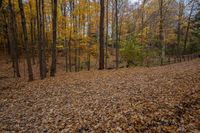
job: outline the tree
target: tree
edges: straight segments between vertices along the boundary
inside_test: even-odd
[[[116,25],[115,29],[116,27],[115,31],[116,29],[116,34],[114,35],[116,35],[115,39],[116,39],[115,43],[116,49],[116,68],[120,67],[119,66],[119,46],[118,42],[119,44],[118,39],[118,35],[119,37],[118,30],[118,0],[115,0],[115,17]]]
[[[115,27],[116,29],[116,25],[115,21],[116,23],[115,18],[116,20],[115,13],[115,3],[116,5],[115,0],[113,0],[111,1],[112,5],[112,36],[111,34],[112,40],[112,48],[116,47],[115,46],[115,42],[116,40],[115,39],[116,36],[115,33],[116,35],[115,31],[116,33]]]
[[[188,40],[188,36],[191,23],[191,18],[194,10],[195,0],[192,0],[191,4],[192,2],[192,7],[191,7],[188,19],[186,32],[184,42],[184,46],[182,54],[186,54],[186,49]]]
[[[71,0],[69,2],[70,8],[69,6],[70,10],[70,29],[69,33],[70,31],[69,35],[69,39],[68,43],[69,49],[69,69],[71,73],[72,71],[72,53],[71,48],[72,50],[71,46],[72,38],[72,29],[73,21],[72,23],[73,17],[73,9],[74,11],[73,5],[73,1]]]
[[[73,37],[74,41],[74,62],[75,66],[74,64],[75,72],[79,71],[78,70],[77,64],[78,58],[78,48],[77,44],[78,32],[78,25],[77,21],[79,20],[77,20],[78,16],[78,12],[75,16],[75,12],[78,10],[77,5],[77,1],[75,0],[72,1],[73,11],[74,11],[72,17],[73,15],[73,29],[74,39]]]
[[[109,22],[109,0],[106,0],[106,37],[105,44],[106,48],[105,59],[105,68],[107,68],[108,62],[107,57],[108,59],[108,36],[109,28],[108,30]]]
[[[160,15],[159,22],[159,37],[160,45],[162,48],[161,53],[162,51],[161,58],[161,65],[163,65],[165,57],[165,45],[163,41],[164,40],[163,33],[163,0],[158,0],[159,6],[159,17]]]
[[[104,0],[101,0],[100,3],[100,28],[99,26],[100,30],[99,28],[100,32],[99,37],[100,46],[99,51],[100,49],[99,64],[99,70],[105,69],[104,68],[104,20],[105,12],[104,5],[105,7],[104,2]]]
[[[195,27],[196,23],[194,16],[198,13],[198,0],[140,0],[134,3],[129,0],[53,0],[49,1],[45,0],[29,0],[21,1],[24,10],[21,16],[21,11],[18,7],[18,1],[13,0],[0,1],[0,44],[3,49],[6,56],[10,55],[13,64],[14,76],[19,77],[21,72],[19,58],[25,55],[28,67],[30,73],[29,57],[31,59],[31,63],[39,66],[40,79],[44,79],[48,71],[48,66],[50,66],[50,76],[55,76],[56,73],[57,61],[61,62],[66,72],[79,71],[84,68],[88,70],[97,67],[101,70],[108,67],[109,63],[114,62],[113,66],[109,66],[118,68],[121,61],[124,63],[130,58],[138,65],[153,64],[164,64],[165,57],[172,56],[179,57],[183,54],[193,53],[198,51],[198,26]],[[127,42],[130,38],[134,40],[135,47],[131,51]],[[126,53],[126,50],[128,54],[125,59],[122,54]],[[154,59],[159,56],[160,58],[159,63]],[[118,52],[124,49],[126,47],[125,52]],[[133,51],[140,55],[131,54]],[[39,61],[34,55],[37,53]],[[52,60],[49,63],[49,56]],[[17,27],[20,25],[22,28]]]
[[[29,51],[30,53],[29,48],[28,39],[28,35],[26,25],[26,20],[25,16],[24,11],[22,0],[18,0],[18,4],[20,9],[21,19],[22,26],[24,37],[25,47],[26,61],[27,59],[28,73],[29,81],[32,81],[33,79],[33,74],[32,69],[30,56]]]
[[[18,37],[17,31],[16,16],[15,16],[16,14],[13,9],[13,4],[12,6],[11,0],[9,0],[8,3],[9,10],[8,17],[8,31],[9,41],[11,52],[11,57],[13,62],[14,74],[15,77],[15,73],[17,77],[20,77],[19,64],[18,46],[18,42],[17,35]]]
[[[146,3],[146,0],[143,0],[141,7],[141,45],[143,45],[143,40],[144,32],[143,34],[144,30],[144,13],[145,15],[144,11],[144,7]]]
[[[197,2],[196,7],[197,5],[196,9],[196,13],[197,12],[194,17],[192,21],[193,24],[191,28],[192,30],[191,29],[192,36],[190,40],[190,46],[189,44],[188,49],[189,53],[193,53],[198,52],[199,54],[200,50],[200,43],[199,45],[200,39],[200,27],[199,29],[200,25],[200,2]]]
[[[44,22],[44,19],[42,18],[45,18],[41,16],[43,15],[44,16],[43,12],[44,13],[45,12],[41,10],[43,9],[44,11],[44,6],[44,2],[40,0],[36,0],[36,4],[37,20],[37,33],[38,31],[37,36],[38,42],[39,58],[39,62],[40,68],[39,66],[40,72],[40,78],[43,79],[46,77],[46,71],[47,73],[46,66],[45,53],[45,49],[44,34],[44,26],[43,28],[44,24],[43,26]],[[42,3],[42,8],[41,6]]]
[[[2,5],[2,0],[0,0],[0,9]]]
[[[45,30],[45,13],[44,0],[40,0],[42,5],[41,13],[40,17],[41,21],[41,25],[42,37],[42,58],[43,62],[42,60],[43,65],[42,63],[43,67],[43,73],[44,77],[46,77],[47,71],[46,56],[46,45],[47,41],[46,43]]]
[[[67,73],[68,71],[68,48],[67,41],[66,32],[64,33],[65,35],[64,40],[65,54],[65,67]],[[62,10],[65,10],[63,11],[64,21],[64,27],[63,27],[66,31],[67,26],[66,17],[67,17],[67,13],[66,9],[67,7],[67,3],[64,1],[62,1],[63,6],[62,4],[63,8]]]
[[[52,0],[52,9],[53,7],[52,12],[53,10],[52,16],[53,14],[52,20],[53,24],[52,28],[53,26],[53,36],[52,51],[52,60],[51,69],[50,76],[55,76],[56,70],[56,45],[57,33],[56,35],[57,27],[57,0]]]
[[[35,64],[35,47],[34,49],[35,43],[35,38],[36,40],[35,33],[35,18],[33,16],[32,4],[33,3],[29,2],[30,12],[31,15],[30,20],[30,28],[31,40],[31,44],[32,50],[31,51],[32,63]]]
[[[180,46],[181,44],[181,32],[183,20],[183,8],[184,4],[183,0],[180,0],[178,4],[179,4],[178,13],[178,22],[177,37],[177,57],[180,58],[181,54]]]

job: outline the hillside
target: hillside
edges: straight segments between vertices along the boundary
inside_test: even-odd
[[[72,73],[67,73],[58,75],[54,78],[47,78],[43,80],[36,80],[30,83],[23,79],[15,79],[3,76],[5,74],[1,67],[0,84],[0,132],[10,131],[35,132],[110,132],[193,132],[200,132],[200,60],[198,59],[192,61],[169,65],[167,66],[147,68],[133,68],[114,70],[96,71]]]

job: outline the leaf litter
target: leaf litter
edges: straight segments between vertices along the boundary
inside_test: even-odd
[[[79,133],[90,132],[146,132],[200,132],[200,60],[197,59],[189,62],[185,62],[166,66],[147,68],[133,68],[114,70],[96,71],[73,73],[69,73],[58,75],[54,78],[47,78],[44,80],[36,80],[29,83],[24,79],[4,78],[0,79],[0,132],[60,132],[81,132]],[[6,75],[1,71],[1,78]]]

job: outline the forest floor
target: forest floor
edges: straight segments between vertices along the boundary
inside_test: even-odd
[[[195,133],[200,132],[200,60],[197,59],[192,61],[179,63],[160,67],[144,68],[125,68],[117,70],[93,71],[88,72],[68,73],[58,75],[54,78],[47,78],[43,80],[36,80],[32,82],[27,82],[24,78],[17,79],[6,77],[7,68],[1,64],[0,69],[0,132],[12,131],[16,132],[20,131],[25,132],[97,132],[149,132],[191,132]]]

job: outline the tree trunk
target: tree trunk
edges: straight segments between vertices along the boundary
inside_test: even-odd
[[[5,32],[6,40],[5,46],[6,50],[5,48],[6,52],[5,50],[5,55],[8,56],[10,55],[10,44],[9,40],[8,27],[8,21],[6,20],[8,20],[5,13],[4,12],[2,16],[5,21],[5,25],[6,33]],[[9,59],[7,57],[6,59],[6,63],[8,64],[9,63]],[[7,44],[7,45],[6,46],[6,44]]]
[[[92,41],[88,42],[88,46],[87,49],[88,47],[87,54],[87,70],[90,71],[91,59],[91,42]],[[90,7],[90,0],[88,0],[89,6],[89,14],[87,16],[88,25],[87,29],[88,27],[87,31],[88,29],[87,33],[89,38],[91,39],[92,38],[91,35],[91,19],[90,12],[91,14]]]
[[[56,68],[56,45],[57,33],[56,35],[57,27],[57,0],[52,0],[53,15],[52,13],[53,17],[52,16],[53,27],[53,36],[52,51],[52,58],[51,71],[50,76],[55,76]]]
[[[80,71],[81,60],[80,56],[81,52],[80,45],[81,41],[80,43],[81,39],[81,33],[82,35],[81,30],[81,19],[80,8],[77,10],[79,11],[78,24],[77,29],[78,27],[79,31],[78,36],[79,36],[78,41],[77,53],[78,57],[77,67],[77,71]],[[77,30],[77,32],[78,32],[78,31]]]
[[[115,27],[116,29],[115,24],[116,26],[115,21],[115,5],[114,7],[115,4],[114,3],[116,2],[112,1],[112,36],[111,34],[112,38],[112,47],[114,50],[115,46],[115,33],[116,35],[115,30],[116,32]]]
[[[78,44],[77,46],[78,41],[77,40],[79,39],[78,34],[78,30],[77,32],[78,28],[78,22],[76,21],[78,21],[76,16],[77,15],[73,14],[73,30],[74,28],[73,33],[76,37],[74,39],[74,63],[75,67],[74,65],[75,71],[76,73],[78,70]],[[73,0],[72,3],[73,7],[73,11],[76,10],[74,9],[78,7],[75,7],[76,3],[76,0]]]
[[[68,72],[68,49],[66,36],[64,40],[65,54],[65,71]]]
[[[67,73],[68,71],[68,50],[67,46],[68,48],[67,44],[66,33],[65,34],[64,44],[65,50],[65,69]],[[63,7],[64,5],[64,17],[68,16],[67,15],[66,7],[66,3],[64,3]],[[67,26],[66,21],[66,17],[64,21],[64,27],[66,31]]]
[[[25,49],[26,58],[27,62],[28,72],[29,81],[32,81],[33,79],[33,74],[32,70],[31,61],[29,53],[29,48],[28,39],[28,35],[26,25],[26,20],[25,16],[24,11],[22,0],[18,0],[19,10],[20,8],[21,19],[22,27],[24,35]]]
[[[41,10],[40,0],[36,0],[36,6],[37,20],[37,35],[38,49],[39,53],[38,51],[39,55],[39,66],[40,74],[40,78],[43,79],[45,78],[43,74],[44,69],[43,71],[43,65],[42,50],[42,44],[41,29],[41,18],[40,20],[41,12],[40,14]]]
[[[31,1],[29,4],[31,17],[30,20],[30,26],[31,40],[31,49],[32,47],[31,52],[32,63],[34,66],[35,62],[35,56],[34,58],[35,49],[34,48],[35,44],[34,41],[35,43],[34,34],[34,27],[35,29],[34,24],[34,20],[32,12],[33,12],[32,9]]]
[[[9,37],[11,52],[13,63],[14,73],[14,77],[16,72],[16,76],[19,77],[20,77],[19,64],[18,46],[17,32],[16,29],[17,31],[17,26],[15,13],[12,6],[11,0],[9,0],[9,15],[8,22],[9,20],[8,26],[9,26],[8,30],[9,28],[9,33],[8,33],[10,37]]]
[[[109,7],[109,0],[107,0],[106,7],[106,42],[105,43],[106,49],[105,53],[106,51],[105,56],[105,68],[107,68],[108,62],[107,57],[108,59],[108,22],[109,20],[108,19],[109,15],[108,17]]]
[[[186,50],[187,46],[188,38],[189,31],[191,22],[191,18],[193,11],[195,3],[194,0],[192,4],[192,5],[189,16],[187,26],[186,32],[185,36],[184,45],[183,53],[181,54],[186,54]]]
[[[4,0],[0,0],[0,9],[2,5],[2,1]]]
[[[165,57],[165,45],[163,41],[164,40],[163,33],[163,0],[158,0],[159,4],[159,12],[160,18],[159,22],[160,20],[159,25],[159,32],[160,46],[162,47],[162,51],[161,49],[162,52],[161,57],[161,65],[163,65]]]
[[[183,1],[181,0],[179,2],[178,17],[178,27],[177,31],[178,29],[177,34],[177,56],[180,60],[181,52],[180,48],[181,38],[181,28],[182,24],[183,10]]]
[[[104,68],[104,17],[105,13],[104,6],[104,0],[101,0],[100,3],[100,32],[99,37],[100,47],[99,51],[100,49],[99,64],[99,70],[105,69]]]
[[[116,67],[118,70],[119,64],[119,46],[118,42],[119,44],[118,39],[118,0],[115,0],[115,14],[116,28],[116,38],[115,36],[116,42],[115,41],[116,49]]]
[[[69,1],[70,7],[70,34],[68,43],[69,49],[69,69],[71,73],[72,71],[72,55],[71,52],[72,54],[71,48],[72,50],[71,46],[72,34],[72,28],[73,22],[72,24],[73,16],[73,1]]]
[[[44,0],[40,0],[42,5],[42,7],[41,14],[42,12],[41,17],[41,24],[42,38],[42,58],[43,62],[42,60],[43,69],[43,73],[44,77],[46,77],[47,71],[46,56],[46,44],[45,29],[45,15],[44,11],[45,13],[44,4]]]

